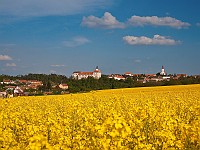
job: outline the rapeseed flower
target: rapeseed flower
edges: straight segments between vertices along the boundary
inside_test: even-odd
[[[158,149],[200,149],[200,85],[190,85],[186,86],[155,87],[112,90],[97,91],[88,93],[56,96],[26,97],[18,97],[7,99],[0,99],[0,149],[9,149],[13,150],[30,149],[46,149],[50,150],[59,149],[95,149],[99,150],[106,149],[114,149],[118,150],[131,149],[147,149],[151,150]]]

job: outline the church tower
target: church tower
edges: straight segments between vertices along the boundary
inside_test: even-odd
[[[101,78],[101,72],[98,68],[98,65],[95,70],[93,72],[93,76],[96,80],[97,79]]]
[[[166,75],[166,73],[163,65],[160,73],[160,75]]]

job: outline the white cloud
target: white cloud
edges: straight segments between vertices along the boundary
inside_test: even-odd
[[[56,65],[51,65],[51,67],[65,67],[65,65],[55,64]]]
[[[143,62],[139,59],[134,60],[135,63],[139,63]]]
[[[3,60],[12,60],[12,58],[10,56],[6,55],[0,55],[0,61]]]
[[[14,63],[7,63],[6,66],[9,67],[15,67],[17,65]]]
[[[200,23],[196,23],[197,26],[200,27]]]
[[[0,47],[12,47],[16,45],[17,44],[7,43],[5,44],[0,44]]]
[[[75,37],[70,40],[66,41],[63,42],[63,43],[65,46],[70,47],[75,47],[80,46],[86,44],[90,42],[90,40],[84,37]]]
[[[175,45],[179,43],[180,43],[180,41],[176,41],[173,39],[168,38],[164,36],[158,35],[154,35],[154,37],[153,38],[149,38],[144,36],[139,37],[133,36],[127,36],[123,37],[123,40],[127,43],[131,45]]]
[[[89,28],[94,28],[96,27],[108,29],[121,28],[125,28],[125,24],[120,22],[113,16],[112,15],[111,13],[107,12],[105,12],[103,17],[99,18],[94,16],[83,17],[81,25],[82,24],[84,26],[91,27]]]
[[[0,9],[0,15],[8,15],[21,17],[38,16],[60,15],[67,15],[76,14],[90,10],[94,10],[105,6],[110,4],[112,2],[104,0],[1,0]]]
[[[128,18],[128,23],[134,26],[141,26],[148,25],[163,26],[167,26],[179,29],[184,28],[186,28],[190,26],[190,24],[186,22],[183,22],[174,18],[170,17],[165,17],[149,16],[144,17],[136,16],[132,16],[129,20]]]

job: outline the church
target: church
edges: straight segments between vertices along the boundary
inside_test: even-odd
[[[160,75],[164,76],[168,74],[166,73],[164,67],[163,65],[160,73]]]
[[[89,77],[93,77],[93,78],[97,79],[101,78],[101,72],[98,68],[98,65],[95,70],[92,72],[85,72],[77,71],[73,72],[72,77],[74,79],[80,80],[81,79],[85,79]]]

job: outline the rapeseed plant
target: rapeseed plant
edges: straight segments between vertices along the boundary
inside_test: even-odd
[[[57,96],[25,97],[18,97],[7,99],[0,99],[0,149],[12,149],[17,150],[23,149],[27,150],[38,149],[87,149],[114,149],[118,150],[122,149],[147,149],[151,150],[162,149],[200,149],[200,85],[189,85],[187,86],[154,87],[98,91],[80,94],[73,94]]]

